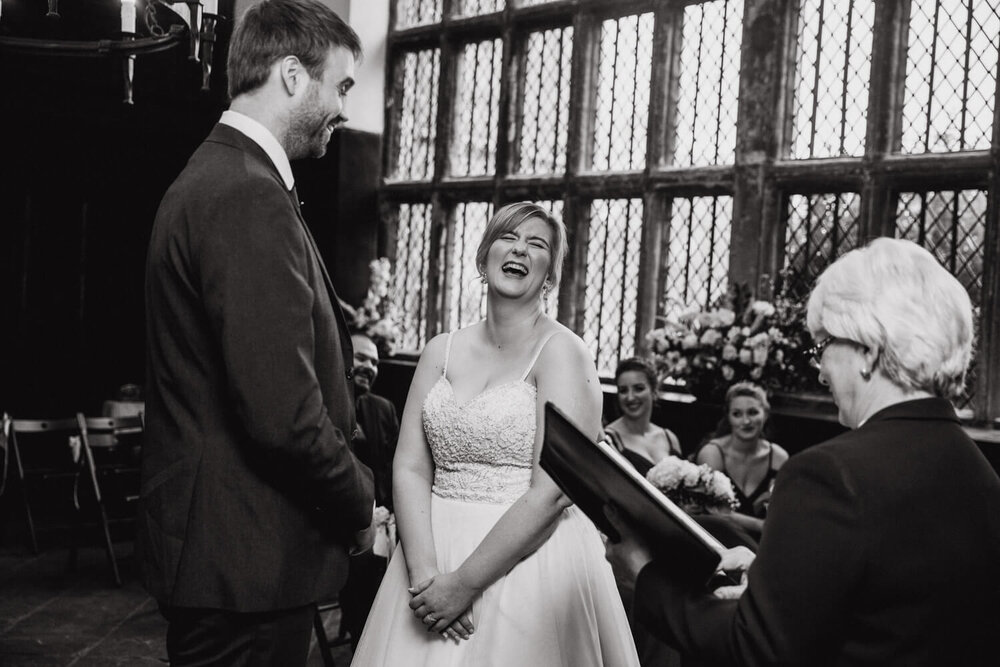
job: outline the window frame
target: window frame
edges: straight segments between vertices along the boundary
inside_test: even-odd
[[[663,293],[672,198],[727,195],[733,198],[728,280],[760,287],[783,267],[788,196],[848,191],[860,194],[859,239],[894,234],[898,193],[979,188],[987,192],[982,305],[978,327],[976,367],[978,383],[972,406],[976,422],[1000,421],[1000,266],[1000,91],[995,87],[991,149],[962,152],[909,154],[900,152],[910,0],[885,0],[875,3],[864,154],[852,157],[792,159],[799,0],[746,0],[744,5],[735,152],[732,165],[669,167],[684,8],[706,0],[560,0],[478,16],[452,16],[459,0],[442,0],[442,22],[396,29],[398,0],[391,1],[387,49],[386,100],[393,100],[401,54],[425,48],[439,48],[440,64],[433,177],[423,181],[402,181],[383,177],[379,194],[384,228],[379,249],[392,260],[395,254],[391,210],[400,203],[432,203],[431,257],[440,257],[450,226],[451,206],[460,201],[487,201],[495,208],[519,199],[562,200],[569,245],[559,296],[559,320],[578,332],[582,332],[590,201],[608,198],[642,198],[644,208],[639,265],[635,342],[642,353],[644,333],[654,327]],[[652,11],[654,28],[645,169],[627,172],[596,172],[585,168],[592,160],[594,106],[602,20]],[[514,174],[517,133],[511,128],[511,114],[519,114],[518,49],[529,32],[571,25],[573,29],[565,174]],[[488,176],[452,177],[448,165],[457,60],[465,42],[500,37],[502,54],[495,171]],[[430,263],[425,341],[440,331],[445,318],[441,275],[448,267]],[[392,174],[397,151],[398,109],[387,103],[383,163]]]

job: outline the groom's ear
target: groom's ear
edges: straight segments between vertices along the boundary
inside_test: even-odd
[[[290,97],[294,97],[299,91],[304,89],[310,78],[303,65],[297,56],[289,55],[278,60],[275,65],[280,82],[285,93]]]

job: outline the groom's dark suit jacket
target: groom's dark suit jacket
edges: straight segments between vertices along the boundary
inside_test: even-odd
[[[642,570],[636,583],[634,616],[666,641],[715,665],[804,665],[939,667],[1000,664],[1000,575],[1000,480],[980,451],[961,428],[948,401],[930,398],[897,403],[873,415],[863,426],[792,457],[779,472],[758,554],[749,574],[749,586],[738,603],[692,592],[671,578],[668,563],[653,563]]]
[[[219,608],[247,612],[291,608],[334,596],[346,578],[348,536],[369,525],[373,506],[372,474],[354,456],[348,443],[355,428],[350,339],[332,285],[294,198],[265,152],[241,132],[220,123],[197,150],[161,202],[152,233],[146,271],[147,345],[147,408],[137,540],[146,588],[166,606]]]

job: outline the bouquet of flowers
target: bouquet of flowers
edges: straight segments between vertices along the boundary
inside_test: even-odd
[[[393,270],[388,258],[383,257],[371,261],[369,265],[370,273],[369,289],[361,307],[353,310],[352,314],[355,327],[362,331],[374,341],[382,355],[391,355],[402,334],[398,323],[402,321],[402,313],[397,299],[393,298]]]
[[[667,456],[651,468],[646,475],[648,481],[672,500],[690,513],[702,513],[716,511],[729,511],[736,507],[737,503],[732,484],[727,476],[705,465],[700,465],[672,456]]]
[[[810,338],[805,325],[805,305],[782,293],[772,301],[755,299],[747,286],[734,285],[726,296],[709,309],[687,308],[669,310],[660,327],[647,333],[646,338],[661,379],[683,385],[686,390],[702,399],[720,401],[729,386],[738,381],[753,381],[771,390],[796,391],[819,388],[817,376],[802,351],[808,347]]]

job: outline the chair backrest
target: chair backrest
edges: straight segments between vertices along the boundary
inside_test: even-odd
[[[44,469],[61,468],[69,468],[79,461],[80,453],[79,442],[74,440],[74,436],[80,436],[80,429],[77,420],[73,418],[47,419],[19,419],[15,418],[10,420],[10,435],[9,439],[19,474],[24,475],[25,469],[38,468]]]
[[[89,447],[94,448],[118,446],[125,436],[142,435],[144,423],[142,415],[111,417],[85,417],[82,413],[78,413],[76,419],[78,427]],[[103,438],[95,438],[96,435],[111,436]]]

